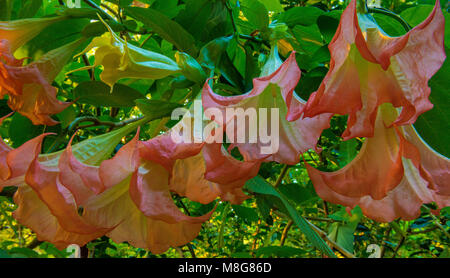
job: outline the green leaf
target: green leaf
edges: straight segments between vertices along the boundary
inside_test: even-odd
[[[23,5],[19,13],[19,18],[29,18],[33,17],[42,6],[43,2],[43,0],[26,0],[28,1],[24,1]]]
[[[236,68],[227,53],[223,53],[221,57],[220,64],[219,62],[218,68],[223,77],[232,85],[239,88],[242,92],[245,91],[244,81],[242,76],[241,74]]]
[[[257,257],[270,258],[274,257],[281,258],[287,258],[298,257],[305,254],[306,252],[304,249],[291,247],[287,246],[264,246],[266,247],[261,247],[256,250],[255,255]]]
[[[231,36],[227,37],[221,37],[213,40],[208,43],[204,46],[202,48],[199,55],[199,62],[206,67],[212,69],[217,67],[221,59],[223,54],[226,50],[230,41],[234,37]]]
[[[420,5],[403,10],[400,14],[401,17],[408,22],[411,26],[415,26],[419,24],[425,20],[429,16],[432,11],[434,7],[433,5]],[[449,13],[444,11],[445,25],[445,46],[450,49],[450,17]]]
[[[186,31],[182,26],[165,15],[157,11],[150,8],[128,7],[124,9],[128,15],[142,22],[146,26],[157,33],[160,36],[174,45],[178,50],[186,52],[192,56],[196,57],[197,53],[197,49],[195,45],[195,41],[191,34]]]
[[[56,115],[58,118],[61,124],[61,127],[64,128],[68,127],[75,119],[77,115],[76,111],[73,105],[72,105],[68,107],[60,113]]]
[[[8,250],[8,251],[11,256],[15,258],[38,258],[39,256],[39,254],[35,251],[31,249],[27,248],[15,247]]]
[[[346,141],[342,141],[339,145],[339,150],[340,166],[344,166],[351,162],[355,157],[358,151],[357,149],[358,143],[357,138],[351,139]]]
[[[123,107],[130,107],[135,106],[135,100],[143,97],[143,95],[138,91],[128,86],[121,84],[115,84],[112,93],[110,87],[106,84],[100,81],[87,81],[79,84],[73,91],[74,97],[78,103],[82,103],[89,104],[96,106]]]
[[[1,259],[6,258],[11,258],[11,254],[10,256],[9,253],[7,251],[0,249],[0,257]]]
[[[11,18],[11,14],[13,1],[11,0],[0,0],[0,20],[5,21],[10,19]]]
[[[296,183],[292,183],[290,184],[281,184],[279,187],[279,191],[285,196],[286,196],[296,204],[300,204],[318,196],[315,193],[314,189],[312,186],[306,187]]]
[[[431,5],[419,5],[414,7],[413,7],[403,10],[400,14],[400,16],[412,26],[415,26],[419,24],[426,19],[433,9],[435,7]]]
[[[339,24],[340,18],[342,11],[335,10],[324,14],[319,16],[317,20],[317,24],[323,36],[325,41],[328,43],[331,41],[334,36],[336,31]]]
[[[182,8],[183,7],[178,5],[178,0],[156,0],[151,6],[151,8],[160,12],[170,18],[174,18],[179,13]]]
[[[29,42],[24,46],[18,50],[21,56],[26,57],[30,57],[36,59],[41,55],[53,49],[55,49],[69,43],[73,42],[81,37],[81,33],[85,26],[89,23],[89,19],[68,19],[57,22],[44,29],[41,33]]]
[[[46,127],[43,125],[35,125],[26,117],[18,113],[15,113],[11,121],[9,128],[9,135],[12,142],[12,147],[16,148],[20,146],[27,141],[45,132],[53,132],[57,133],[61,130],[60,125]],[[44,143],[48,142],[48,136],[44,141]],[[44,144],[44,150],[46,145]]]
[[[360,207],[356,206],[351,212],[351,216],[347,213],[345,208],[343,208],[339,211],[334,214],[335,215],[330,215],[330,218],[334,218],[336,219],[343,220],[343,222],[336,222],[331,225],[329,231],[328,237],[342,247],[351,253],[353,253],[354,247],[353,248],[354,240],[354,233],[357,227],[357,226],[363,215]]]
[[[292,31],[298,43],[300,48],[299,50],[304,53],[308,55],[312,55],[319,49],[324,45],[322,36],[320,31],[317,25],[304,26],[298,25],[293,28]]]
[[[314,7],[294,7],[281,14],[278,18],[278,21],[286,23],[290,28],[294,27],[296,25],[300,25],[307,26],[311,25],[316,24],[317,20],[319,16],[325,13],[325,12],[318,8]]]
[[[432,109],[419,116],[414,125],[414,126],[422,138],[434,149],[438,152],[447,157],[450,157],[450,133],[447,131],[450,130],[450,103],[448,100],[448,88],[450,88],[450,80],[448,77],[450,73],[450,62],[447,58],[440,70],[430,79],[429,84],[431,89],[430,100],[434,105]],[[450,57],[450,49],[446,47],[446,53],[447,57]]]
[[[212,39],[230,34],[233,30],[230,17],[224,1],[196,0],[187,0],[184,8],[175,19],[183,27],[197,40],[205,43],[211,41]]]
[[[255,209],[239,205],[232,205],[232,208],[233,210],[239,218],[241,218],[247,223],[257,222],[259,219],[259,217]]]
[[[168,102],[160,100],[159,100],[138,99],[137,101],[136,99],[136,104],[141,111],[144,115],[152,120],[168,116],[170,116],[173,110],[177,108],[182,106],[181,104]]]
[[[388,16],[383,14],[375,13],[376,14],[372,14],[377,23],[382,29],[385,32],[390,36],[400,36],[406,33],[406,31],[402,25],[397,21]]]
[[[256,176],[256,177],[248,181],[246,184],[247,189],[253,192],[273,196],[277,198],[282,202],[289,214],[289,215],[293,221],[300,229],[305,235],[308,240],[317,248],[325,254],[330,257],[336,257],[332,250],[330,248],[316,232],[312,229],[308,223],[297,211],[282,194],[278,190],[268,183],[265,179],[260,176]]]
[[[281,5],[279,0],[259,0],[266,8],[268,11],[277,12],[283,12],[284,9],[283,9],[282,5]]]
[[[260,2],[256,0],[242,0],[244,1],[240,1],[240,3],[241,9],[244,15],[252,25],[262,32],[268,30],[269,20],[268,12],[265,6]]]

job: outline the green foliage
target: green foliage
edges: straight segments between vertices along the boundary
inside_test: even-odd
[[[75,141],[106,133],[123,121],[145,117],[150,123],[141,127],[141,139],[147,140],[176,124],[168,118],[174,108],[186,107],[197,97],[206,78],[216,76],[214,89],[224,95],[237,95],[249,91],[269,53],[273,23],[285,23],[287,27],[282,42],[284,47],[278,46],[284,59],[291,50],[295,50],[298,64],[302,71],[302,77],[294,93],[305,100],[318,88],[329,69],[330,56],[328,45],[336,32],[344,6],[342,1],[214,0],[140,0],[150,8],[133,7],[131,0],[94,1],[104,12],[98,11],[82,0],[82,8],[66,9],[56,0],[41,1],[31,0],[22,1],[0,0],[0,21],[63,14],[69,17],[47,28],[18,51],[21,57],[37,58],[49,51],[82,37],[89,41],[107,31],[103,24],[97,21],[97,12],[128,43],[165,55],[175,60],[177,52],[184,52],[178,64],[186,66],[182,73],[158,80],[122,80],[112,89],[100,80],[101,67],[67,75],[63,72],[95,64],[92,53],[78,57],[69,63],[52,84],[59,90],[58,99],[74,103],[68,108],[53,117],[61,122],[53,127],[33,125],[26,117],[16,113],[0,127],[0,135],[13,147],[18,147],[31,138],[46,132],[59,134],[47,136],[44,142],[43,152],[62,150],[66,146],[75,129],[79,128]],[[350,215],[343,206],[326,203],[317,196],[302,162],[288,168],[274,188],[282,172],[282,165],[275,163],[263,163],[259,175],[246,184],[245,191],[249,198],[238,206],[220,200],[204,206],[173,194],[174,200],[180,209],[189,211],[191,215],[202,215],[216,205],[216,211],[190,245],[170,249],[160,256],[124,243],[117,244],[106,237],[99,238],[86,245],[90,257],[190,257],[193,253],[198,257],[268,258],[273,257],[342,257],[343,253],[332,242],[357,257],[370,257],[367,247],[372,243],[384,248],[384,257],[449,257],[450,208],[444,208],[438,217],[425,208],[417,219],[410,221],[396,221],[390,224],[376,222],[363,216],[360,207],[353,208]],[[39,242],[33,232],[16,222],[11,213],[16,209],[12,196],[16,188],[5,188],[0,195],[0,258],[17,258],[66,257],[70,254],[46,242]],[[420,134],[435,150],[448,157],[450,153],[448,87],[449,64],[448,60],[430,81],[432,109],[419,117],[414,126]],[[319,154],[310,151],[304,154],[304,161],[323,170],[332,171],[342,168],[354,159],[361,147],[362,139],[343,141],[340,137],[346,126],[346,117],[334,116],[331,122],[331,127],[323,132],[318,145],[323,151]],[[386,1],[381,4],[397,13],[411,26],[415,26],[428,16],[435,1]],[[399,22],[384,14],[372,14],[378,23],[390,36],[399,36],[406,32]],[[449,47],[449,12],[443,11],[446,19],[445,40],[447,55]],[[10,112],[5,99],[0,102],[1,117]],[[94,118],[98,120],[90,124],[80,125],[84,120]],[[116,146],[108,146],[110,150],[120,148],[123,142]]]

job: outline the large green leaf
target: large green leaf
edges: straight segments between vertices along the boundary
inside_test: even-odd
[[[318,49],[324,45],[322,36],[318,26],[314,24],[315,25],[306,26],[298,25],[294,27],[292,31],[299,44],[300,51],[308,55],[312,56]]]
[[[233,210],[239,218],[243,219],[245,222],[249,224],[253,222],[257,222],[259,219],[259,217],[256,211],[252,208],[239,205],[232,205],[232,208]]]
[[[430,100],[434,105],[433,109],[430,110],[419,116],[414,125],[421,136],[430,146],[443,155],[450,158],[450,133],[447,131],[450,130],[450,104],[448,91],[450,87],[450,81],[449,77],[450,71],[450,62],[448,58],[439,71],[430,79],[429,84],[431,89]],[[446,48],[447,58],[450,54],[450,49]]]
[[[260,2],[256,0],[242,0],[244,1],[240,1],[241,10],[246,18],[247,18],[249,22],[259,30],[263,32],[267,30],[268,28],[269,23],[269,19],[268,12],[265,6]]]
[[[43,125],[35,125],[27,118],[19,113],[15,113],[13,117],[9,126],[9,136],[12,143],[12,147],[16,148],[18,147],[27,141],[45,132],[51,132],[58,133],[62,130],[60,125],[50,126],[47,127]],[[49,143],[53,142],[54,138],[50,138],[49,135],[44,141],[44,150],[47,148]]]
[[[160,36],[174,45],[178,50],[186,52],[192,56],[196,57],[197,54],[197,50],[193,36],[189,33],[179,24],[160,12],[157,11],[150,8],[126,7],[125,10],[128,15],[142,22],[146,26],[157,33]]]
[[[330,257],[335,257],[335,255],[328,245],[324,242],[322,238],[314,231],[308,223],[297,211],[290,203],[286,197],[277,189],[270,184],[263,178],[261,176],[257,176],[246,183],[247,189],[253,192],[261,194],[269,195],[275,197],[281,201],[289,215],[293,221],[300,229],[305,235],[308,240],[317,248],[325,254]]]
[[[278,20],[287,24],[291,28],[295,26],[295,25],[299,25],[308,26],[316,23],[319,16],[325,13],[325,12],[318,8],[314,7],[294,7],[281,14],[278,18]]]
[[[226,36],[232,32],[232,26],[230,17],[224,1],[196,0],[187,0],[184,8],[175,19],[183,27],[197,40],[205,43],[221,36]]]
[[[317,19],[317,24],[326,42],[330,42],[334,36],[336,31],[339,24],[340,18],[342,11],[338,10],[336,10],[320,15]]]
[[[182,106],[181,104],[168,102],[160,100],[159,100],[138,99],[137,101],[136,99],[136,104],[143,114],[150,120],[152,120],[168,116],[170,116],[173,110],[177,108]]]
[[[363,215],[360,207],[356,206],[351,212],[351,216],[347,213],[345,208],[343,208],[339,211],[329,217],[340,221],[332,224],[329,229],[329,238],[351,253],[353,253],[354,249],[354,233],[357,227],[357,226]]]
[[[283,10],[283,8],[281,4],[280,5],[280,0],[258,0],[265,6],[268,11],[277,12],[282,12]]]
[[[221,60],[223,54],[226,50],[230,42],[233,37],[229,36],[230,37],[221,37],[213,40],[209,42],[204,46],[202,48],[200,52],[199,58],[199,62],[203,65],[211,69],[216,68]]]
[[[73,91],[74,97],[78,103],[82,103],[89,104],[96,106],[123,107],[130,107],[135,106],[135,100],[143,97],[143,95],[138,91],[128,86],[121,84],[115,84],[112,93],[110,87],[106,84],[100,81],[87,81],[79,84]]]

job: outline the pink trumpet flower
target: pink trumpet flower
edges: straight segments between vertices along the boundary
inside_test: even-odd
[[[337,32],[329,45],[331,56],[330,69],[319,88],[309,99],[304,112],[305,117],[312,117],[323,113],[348,114],[347,128],[342,136],[345,140],[356,137],[373,137],[378,108],[382,103],[392,103],[394,107],[402,107],[401,113],[393,123],[397,125],[406,125],[414,123],[419,115],[433,107],[428,99],[430,92],[428,81],[442,65],[445,59],[444,42],[444,18],[438,1],[427,19],[404,35],[399,37],[390,37],[378,26],[372,18],[363,11],[359,14],[357,9],[362,10],[366,7],[357,7],[357,0],[352,0],[343,13]]]
[[[375,123],[374,137],[366,138],[360,151],[353,161],[341,169],[335,172],[322,172],[305,163],[309,174],[318,195],[325,200],[352,208],[358,204],[365,215],[375,220],[383,222],[389,222],[399,218],[406,220],[416,219],[420,214],[420,205],[427,203],[435,202],[440,209],[450,205],[450,160],[431,149],[420,137],[411,125],[398,126],[394,124],[399,114],[391,104],[382,104],[379,109]]]
[[[328,128],[331,114],[323,114],[313,118],[301,119],[301,112],[306,102],[295,95],[294,90],[300,78],[301,72],[297,65],[294,51],[284,63],[279,59],[277,47],[273,45],[270,56],[263,69],[260,77],[253,80],[253,89],[247,93],[235,96],[222,96],[214,93],[208,82],[205,83],[202,96],[204,109],[218,109],[224,117],[213,119],[226,130],[226,133],[233,146],[237,146],[246,161],[274,161],[287,164],[297,164],[300,159],[300,154],[311,148],[315,149],[317,141],[323,129]],[[271,135],[272,141],[270,147],[263,139],[264,134]],[[252,129],[255,133],[259,132],[259,136],[252,135]],[[243,111],[242,116],[234,112]],[[246,137],[238,138],[243,133]]]

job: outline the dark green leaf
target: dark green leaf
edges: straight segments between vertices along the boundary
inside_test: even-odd
[[[110,87],[106,84],[100,81],[87,81],[79,84],[73,91],[74,97],[80,103],[90,104],[96,106],[123,107],[130,107],[135,106],[135,100],[143,97],[143,95],[138,91],[128,86],[121,84],[115,84],[112,93]]]
[[[274,257],[281,258],[286,258],[297,257],[305,254],[306,251],[304,249],[291,247],[287,246],[267,246],[265,247],[261,247],[256,250],[255,255],[257,257],[270,258]]]
[[[273,196],[281,200],[293,221],[300,229],[305,235],[308,240],[317,248],[325,254],[330,257],[335,257],[334,253],[318,234],[312,229],[305,219],[304,219],[281,193],[260,176],[256,176],[256,177],[250,180],[246,183],[246,187],[251,191],[257,193]]]
[[[137,101],[136,99],[136,104],[143,114],[150,118],[151,120],[161,118],[163,117],[170,116],[173,110],[177,108],[182,106],[181,104],[168,102],[160,100],[159,100],[138,99]]]
[[[450,71],[450,62],[447,58],[440,70],[430,79],[429,84],[431,88],[430,101],[435,105],[432,109],[419,116],[414,125],[421,137],[434,149],[438,152],[447,157],[450,157],[450,133],[447,131],[450,130],[450,104],[448,96],[448,90],[450,87],[450,79],[448,78]],[[449,57],[450,52],[448,47],[446,50],[447,57]]]
[[[281,14],[278,18],[279,21],[287,24],[291,28],[296,25],[300,25],[307,26],[312,25],[316,23],[319,16],[325,13],[325,12],[318,8],[314,7],[294,7]]]
[[[265,6],[260,2],[256,0],[242,0],[244,1],[240,1],[241,10],[250,23],[255,26],[257,30],[259,30],[263,32],[267,30],[268,28],[269,23],[269,19],[268,12]]]
[[[199,57],[199,62],[203,65],[207,67],[212,69],[218,66],[223,54],[226,50],[231,39],[232,39],[232,35],[228,37],[221,37],[213,40],[208,43],[201,49]]]
[[[265,6],[268,11],[277,12],[282,12],[283,10],[283,8],[281,4],[280,5],[280,0],[258,0]]]
[[[332,11],[319,16],[317,20],[317,24],[323,36],[324,40],[328,43],[332,40],[339,24],[340,18],[342,11]]]
[[[195,45],[195,41],[191,34],[186,31],[182,26],[165,15],[157,11],[150,8],[127,7],[125,10],[128,15],[144,23],[144,25],[154,31],[160,36],[174,45],[178,50],[186,52],[192,56],[196,57],[197,53],[197,49]]]
[[[68,127],[73,120],[75,120],[75,119],[77,115],[76,111],[73,105],[72,105],[68,107],[60,113],[56,115],[58,118],[61,124],[61,127],[64,128]]]
[[[247,207],[239,205],[232,205],[233,210],[236,214],[238,217],[242,218],[245,222],[249,223],[256,222],[259,220],[259,217],[256,211],[252,208]]]

